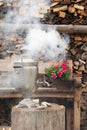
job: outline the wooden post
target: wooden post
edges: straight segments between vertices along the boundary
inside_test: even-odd
[[[75,92],[74,95],[75,93],[74,97],[75,95],[74,100],[74,130],[80,130],[80,101],[81,95],[82,93],[81,88],[75,88]]]

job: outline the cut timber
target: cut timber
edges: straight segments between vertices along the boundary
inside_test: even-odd
[[[65,18],[66,14],[65,12],[61,11],[59,13],[59,17],[64,18]]]
[[[81,10],[84,10],[84,6],[81,6],[77,4],[74,4],[74,8]]]
[[[81,11],[83,10],[79,10],[76,12],[82,16],[87,16],[87,12]]]
[[[61,130],[65,130],[65,110],[64,106],[56,105],[58,104],[52,104],[52,106],[50,107],[48,107],[44,109],[40,109],[30,108],[31,109],[23,108],[19,108],[13,107],[12,109],[11,118],[12,126],[12,130],[44,130],[42,129],[47,130],[56,130],[60,129]]]
[[[75,13],[75,8],[70,6],[68,8],[68,12],[71,13]]]
[[[58,5],[59,3],[60,2],[55,2],[51,4],[50,7],[53,7]]]
[[[67,5],[63,5],[65,6],[53,8],[53,12],[56,12],[68,10],[66,9],[68,8]]]

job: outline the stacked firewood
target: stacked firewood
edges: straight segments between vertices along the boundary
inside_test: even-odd
[[[73,65],[74,75],[73,74],[74,78],[78,78],[80,80],[81,79],[83,83],[84,84],[82,85],[87,84],[87,35],[71,35],[71,41],[70,45],[68,49],[68,52],[73,61]]]
[[[53,0],[49,5],[45,5],[41,6],[34,10],[35,9],[31,9],[33,10],[31,16],[32,17],[38,19],[43,23],[56,24],[64,24],[85,25],[87,24],[87,0]],[[29,11],[30,5],[28,0],[27,4],[26,2],[20,5],[19,1],[15,0],[14,2],[13,0],[9,1],[9,3],[5,1],[5,2],[2,0],[0,2],[0,21],[3,22],[3,17],[4,19],[7,15],[9,11],[10,17],[11,15],[11,20],[7,19],[5,19],[5,22],[10,22],[14,23],[14,20],[17,15],[18,17],[23,16],[23,19],[26,19],[26,17]],[[25,23],[29,23],[28,19],[23,22]],[[36,0],[39,1],[41,3],[45,0]],[[21,1],[23,0],[19,0]]]
[[[83,25],[87,24],[87,1],[85,0],[74,0],[76,1],[72,0],[53,0],[53,2],[50,6],[50,11],[51,9],[50,14],[49,12],[46,18],[45,22],[53,24],[80,24],[78,25],[85,24]]]

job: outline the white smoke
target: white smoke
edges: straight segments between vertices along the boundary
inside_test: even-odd
[[[46,31],[41,29],[42,28],[36,28],[29,30],[29,31],[25,40],[27,44],[28,45],[24,48],[29,51],[28,52],[28,53],[31,58],[36,58],[36,59],[40,58],[47,59],[55,59],[56,57],[56,60],[61,53],[63,55],[62,59],[65,56],[67,44],[69,43],[69,39],[68,35],[67,37],[62,37],[56,30],[51,28],[47,30]]]
[[[28,30],[27,33],[25,40],[25,44],[23,48],[21,49],[25,49],[29,58],[33,58],[37,59],[41,58],[44,59],[63,58],[61,59],[65,58],[66,52],[66,48],[69,42],[69,38],[68,36],[64,37],[61,36],[56,30],[57,29],[49,28],[47,30],[43,30],[40,25],[40,20],[41,19],[37,18],[38,13],[40,16],[40,12],[39,14],[40,9],[44,7],[45,6],[50,5],[48,4],[52,1],[50,0],[47,1],[43,0],[20,0],[17,4],[19,5],[16,5],[20,8],[16,9],[18,8],[14,8],[14,9],[9,11],[5,18],[8,22],[12,22],[16,24],[15,29],[17,31],[20,26],[20,24],[28,23],[29,24],[34,24],[34,27],[30,29],[31,28],[26,29]]]

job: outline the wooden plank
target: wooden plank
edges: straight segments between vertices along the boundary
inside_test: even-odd
[[[65,94],[59,93],[36,93],[31,95],[33,96],[31,97],[40,98],[46,98],[44,97],[49,98],[74,98],[74,96],[71,92],[71,94],[63,93]]]
[[[44,93],[42,92],[47,93],[45,92],[51,93],[49,92],[57,93],[55,92],[62,93],[60,92],[65,93],[70,93],[75,91],[71,90],[66,90],[68,89],[65,90],[61,89],[63,90],[55,88],[53,87],[54,88],[50,87],[52,88],[48,87],[40,87],[38,88],[37,88],[36,92],[40,93]]]
[[[82,34],[87,34],[87,26],[85,25],[54,25],[44,24],[40,24],[40,25],[42,29],[47,30],[49,28],[54,28],[58,31],[62,33],[65,33],[63,32],[72,34],[74,33],[75,35],[75,33]],[[17,26],[16,24],[0,24],[0,30],[8,30],[8,28],[12,28],[12,31],[14,31]],[[29,27],[30,29],[35,27],[36,26],[38,25],[34,24],[20,24],[19,27],[20,30],[21,28],[21,31],[26,29],[26,31]]]
[[[41,88],[37,89],[33,94],[32,92],[32,97],[36,97],[40,98],[41,97],[45,97],[50,98],[48,97],[53,98],[74,98],[74,94],[72,90],[71,92],[69,91],[59,91],[55,88]]]
[[[22,94],[18,93],[0,93],[0,98],[22,98],[24,96]]]

